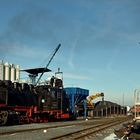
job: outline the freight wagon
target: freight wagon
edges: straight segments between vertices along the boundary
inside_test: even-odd
[[[30,85],[26,83],[18,83],[16,82],[12,83],[11,81],[3,80],[5,81],[0,81],[0,125],[13,124],[20,124],[36,122],[43,122],[54,121],[62,119],[68,119],[70,118],[69,111],[69,100],[63,88],[61,79],[57,79],[54,85],[48,85],[50,84],[36,86]]]

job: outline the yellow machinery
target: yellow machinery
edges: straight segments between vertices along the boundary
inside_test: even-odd
[[[104,99],[104,93],[97,93],[94,95],[87,96],[86,100],[87,98],[87,108],[90,109],[94,109],[94,105],[93,100],[98,97],[102,97],[102,102]]]

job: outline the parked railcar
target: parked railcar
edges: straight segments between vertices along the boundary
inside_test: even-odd
[[[60,119],[69,119],[69,101],[67,96],[65,92],[62,87],[63,86],[59,86],[61,82],[60,81],[53,86],[51,85],[43,85],[37,86],[29,85],[26,83],[21,83],[23,84],[17,83],[13,83],[10,81],[0,81],[0,125],[13,124],[19,124],[35,122],[43,122],[54,121]]]

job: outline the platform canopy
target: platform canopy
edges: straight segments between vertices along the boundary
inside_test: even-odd
[[[38,73],[46,72],[50,72],[51,70],[47,68],[34,68],[32,69],[28,69],[22,70],[20,71],[24,71],[30,74],[34,75],[38,75]]]

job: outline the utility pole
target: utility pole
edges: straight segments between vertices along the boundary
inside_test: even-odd
[[[124,109],[125,109],[124,106],[124,92],[123,95],[123,104],[122,102],[123,106],[122,114],[123,116],[125,112]]]
[[[85,98],[84,103],[84,118],[87,119],[87,100]]]

